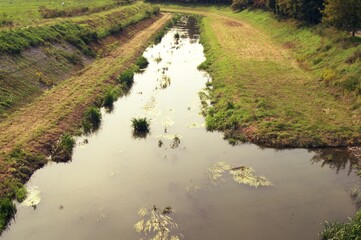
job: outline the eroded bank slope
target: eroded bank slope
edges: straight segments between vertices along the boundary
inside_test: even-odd
[[[12,114],[0,123],[0,147],[1,151],[0,158],[0,177],[1,181],[0,192],[1,197],[13,196],[13,191],[30,177],[33,171],[44,164],[46,160],[42,157],[39,157],[39,153],[45,155],[49,154],[53,145],[65,131],[76,131],[87,107],[91,105],[101,96],[107,87],[115,82],[115,76],[132,65],[135,59],[140,56],[144,49],[148,46],[154,35],[164,27],[171,17],[169,14],[159,14],[127,30],[117,40],[121,44],[113,46],[112,50],[86,67],[75,76],[63,81],[41,96],[32,103],[24,108]]]

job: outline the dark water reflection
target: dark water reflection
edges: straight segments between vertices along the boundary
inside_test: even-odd
[[[154,228],[165,230],[167,226],[172,232],[168,234],[180,239],[235,240],[243,239],[258,240],[271,240],[290,239],[294,240],[317,239],[324,220],[335,221],[344,221],[355,214],[355,205],[350,196],[350,190],[359,186],[359,180],[351,166],[356,162],[341,150],[321,150],[291,149],[285,150],[263,149],[253,144],[229,145],[220,133],[205,131],[204,119],[201,115],[201,103],[198,94],[210,79],[209,75],[197,70],[197,66],[205,60],[197,29],[189,26],[195,26],[194,22],[188,22],[171,30],[158,45],[150,47],[143,53],[150,63],[144,73],[135,75],[135,83],[128,95],[115,102],[112,112],[107,114],[103,109],[103,121],[99,130],[88,136],[80,137],[71,162],[67,164],[51,164],[36,172],[27,185],[31,194],[24,204],[19,204],[16,220],[0,239],[7,240],[72,240],[89,240],[150,239],[160,232]],[[133,138],[130,120],[135,117],[146,117],[150,119],[150,132],[146,138]],[[236,183],[230,173],[231,168],[248,171],[245,184]],[[256,188],[250,186],[261,176],[272,182],[273,186]],[[187,38],[181,38],[175,44],[174,37],[176,31]],[[145,235],[143,230],[145,225],[153,231]],[[153,220],[164,223],[158,227]],[[37,205],[35,210],[30,205]]]
[[[311,163],[321,163],[321,167],[323,167],[327,166],[330,168],[335,170],[337,174],[342,170],[346,170],[348,175],[352,174],[355,170],[355,169],[359,164],[359,160],[346,149],[341,148],[339,149],[323,149],[311,150],[309,151],[315,154],[311,159]]]

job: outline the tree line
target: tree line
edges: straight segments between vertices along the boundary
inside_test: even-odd
[[[349,32],[354,36],[358,30],[361,30],[361,0],[147,0],[151,2],[165,2],[196,3],[202,3],[215,4],[219,3],[224,4],[231,4],[232,9],[236,11],[243,10],[247,8],[259,8],[270,11],[281,17],[292,18],[311,24],[317,24],[323,22]]]
[[[249,7],[260,8],[271,11],[280,16],[294,18],[301,21],[312,24],[317,24],[321,22],[331,25],[343,30],[351,32],[354,37],[358,29],[361,30],[361,0],[233,0],[232,5],[232,10],[242,10]]]

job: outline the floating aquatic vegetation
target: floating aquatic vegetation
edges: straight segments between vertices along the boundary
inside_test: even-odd
[[[143,109],[146,111],[150,111],[154,109],[156,104],[156,100],[154,96],[152,96],[150,100],[144,105]]]
[[[21,203],[21,206],[32,207],[36,207],[41,201],[41,199],[39,187],[35,186],[31,186],[27,187],[27,196],[25,200]]]
[[[201,113],[204,117],[205,116],[210,106],[210,99],[211,99],[209,95],[208,94],[207,90],[204,90],[199,92],[199,96],[201,101]]]
[[[152,118],[153,116],[154,118],[161,115],[161,110],[155,98],[155,96],[152,96],[148,102],[143,106],[143,110]]]
[[[167,128],[173,126],[175,124],[173,120],[169,117],[163,117],[161,120],[162,127],[163,126]]]
[[[169,206],[164,208],[165,209],[160,209],[155,206],[151,209],[145,208],[141,208],[138,212],[138,214],[142,219],[135,224],[133,228],[136,232],[144,236],[142,239],[156,240],[179,240],[182,235],[180,234],[174,233],[178,228],[177,224],[170,215],[174,214],[174,210]]]
[[[157,135],[156,138],[161,138],[169,140],[173,140],[176,136],[180,139],[183,137],[181,135],[173,134],[160,134],[162,135]]]
[[[170,77],[166,76],[162,76],[161,80],[160,81],[160,88],[163,89],[164,89],[170,86],[171,82],[171,81]]]
[[[232,166],[224,162],[218,162],[210,167],[207,171],[208,173],[208,177],[211,183],[215,185],[218,183],[223,181],[223,179],[222,177],[225,172],[230,170]]]
[[[256,176],[253,168],[244,166],[233,168],[232,168],[229,173],[233,176],[233,180],[238,183],[248,185],[252,187],[267,186],[271,186],[272,184],[268,179],[262,176]]]
[[[202,188],[198,185],[193,183],[190,184],[186,186],[186,192],[188,193],[193,192],[197,192]]]
[[[156,63],[160,63],[162,60],[163,59],[159,56],[154,59]]]
[[[224,181],[223,177],[225,172],[227,172],[232,176],[234,181],[238,183],[248,185],[252,187],[268,186],[272,186],[272,184],[266,177],[260,176],[255,175],[255,172],[253,168],[245,166],[237,167],[233,167],[229,164],[222,162],[218,162],[210,167],[207,172],[208,174],[209,179],[212,184],[216,185],[221,182],[225,182]]]
[[[360,188],[354,187],[353,187],[350,192],[350,195],[352,199],[358,208],[360,208],[361,206],[361,192]]]
[[[173,149],[177,148],[180,144],[180,139],[176,134],[172,140],[171,144],[170,145],[171,148]]]
[[[205,127],[205,123],[203,122],[201,123],[192,123],[187,125],[186,127],[189,128],[204,128]]]

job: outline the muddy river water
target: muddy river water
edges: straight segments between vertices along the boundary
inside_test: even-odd
[[[356,206],[350,196],[351,189],[358,186],[359,180],[352,168],[352,160],[340,150],[311,150],[304,149],[286,150],[264,149],[252,144],[229,145],[220,132],[207,132],[204,126],[204,118],[200,115],[201,107],[199,94],[211,80],[207,73],[197,70],[197,66],[205,59],[197,30],[190,22],[172,28],[157,45],[150,47],[143,53],[150,63],[144,72],[135,76],[135,82],[129,94],[115,102],[113,111],[108,113],[103,109],[103,119],[100,129],[90,135],[78,137],[72,161],[64,164],[51,163],[35,173],[28,183],[29,195],[25,202],[17,204],[18,212],[9,229],[1,235],[1,240],[118,240],[147,239],[240,240],[318,239],[318,234],[323,228],[323,221],[345,221],[356,213]],[[132,117],[148,117],[151,130],[146,138],[137,138],[132,135],[131,121]],[[180,33],[179,42],[175,38],[175,33]]]

